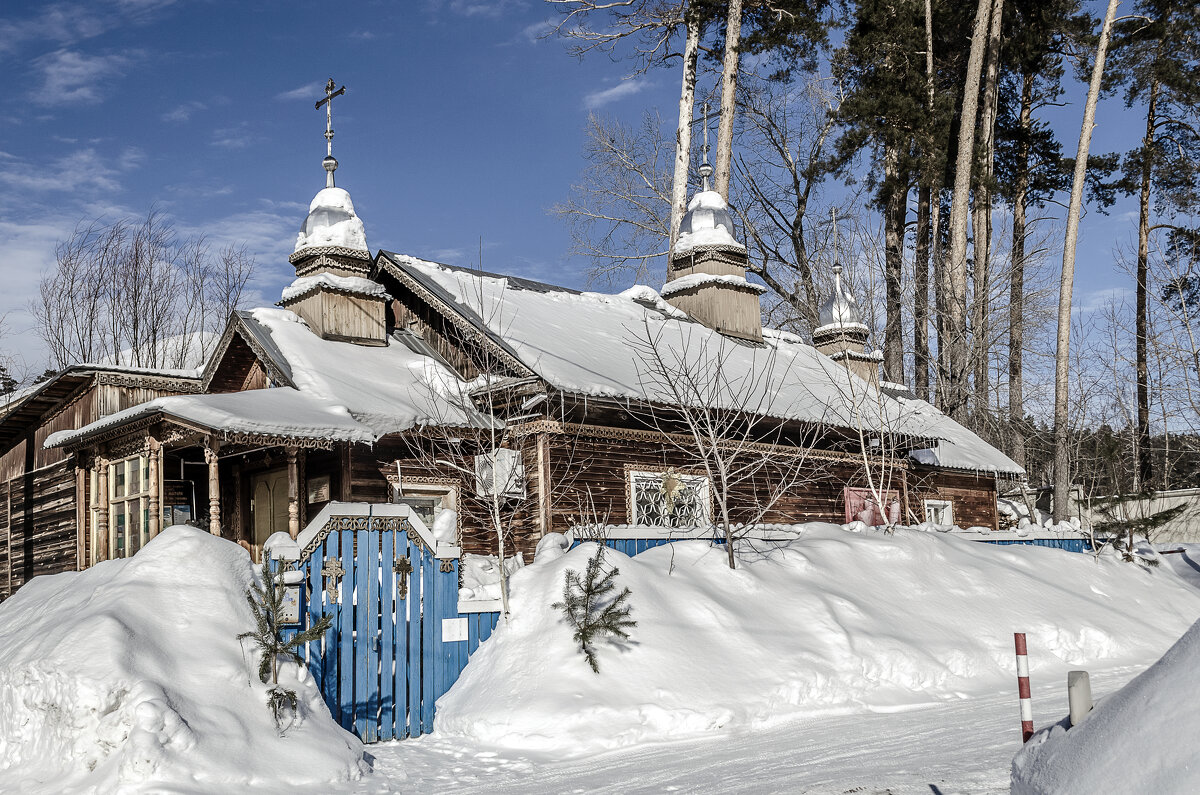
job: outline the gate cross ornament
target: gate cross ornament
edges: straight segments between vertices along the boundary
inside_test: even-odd
[[[408,558],[404,557],[399,559],[394,563],[393,570],[398,576],[397,586],[399,599],[406,599],[408,588],[408,575],[413,571],[413,567]]]
[[[321,570],[321,574],[325,577],[332,579],[332,588],[328,589],[331,596],[331,601],[337,602],[340,579],[345,575],[345,571],[339,560],[335,559],[325,562]]]

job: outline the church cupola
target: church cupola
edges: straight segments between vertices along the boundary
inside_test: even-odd
[[[746,280],[747,255],[745,246],[737,241],[727,203],[719,193],[710,189],[711,166],[706,162],[701,165],[702,190],[693,197],[681,221],[678,236],[670,256],[668,279],[660,294],[667,302],[701,323],[725,335],[757,342],[762,342],[761,311],[758,298],[767,288]]]
[[[878,386],[878,369],[881,357],[878,351],[866,352],[865,348],[869,334],[869,328],[864,324],[855,298],[841,280],[842,266],[836,263],[833,267],[835,282],[832,294],[821,304],[818,315],[818,326],[813,332],[813,344],[818,351],[843,364],[852,372],[872,385]]]
[[[296,313],[322,338],[368,345],[386,345],[386,305],[389,298],[381,285],[367,278],[372,262],[362,220],[357,216],[349,192],[335,185],[334,173],[339,164],[332,154],[332,99],[345,93],[345,87],[334,90],[335,83],[331,78],[326,85],[325,98],[316,103],[318,109],[324,104],[327,112],[327,153],[322,162],[326,175],[326,187],[319,191],[310,204],[308,214],[299,232],[289,261],[295,268],[297,279],[284,290],[279,305]]]

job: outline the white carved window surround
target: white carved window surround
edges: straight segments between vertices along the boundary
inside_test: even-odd
[[[630,523],[636,525],[678,528],[705,526],[711,521],[710,499],[711,491],[709,480],[704,476],[677,472],[671,469],[660,471],[629,470],[630,506]]]
[[[924,500],[925,516],[925,520],[930,523],[938,525],[951,526],[954,524],[953,504],[950,500],[930,499]]]

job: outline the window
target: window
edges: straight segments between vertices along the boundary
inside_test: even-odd
[[[662,472],[630,471],[630,523],[637,525],[679,528],[704,526],[710,523],[710,484],[705,476],[683,474],[670,469]]]
[[[405,479],[402,492],[393,481],[393,502],[397,504],[405,504],[410,506],[414,514],[432,531],[438,515],[447,510],[455,511],[457,503],[457,490],[453,485],[433,482],[415,482]],[[457,525],[454,533],[457,538]]]
[[[950,526],[954,525],[953,506],[952,502],[945,500],[938,500],[932,499],[924,501],[925,513],[925,521],[932,524],[944,526]]]
[[[148,541],[149,517],[149,495],[151,487],[149,475],[149,459],[145,456],[135,456],[108,464],[108,498],[109,506],[108,529],[109,534],[107,557],[111,559],[130,557]],[[92,508],[91,515],[92,549],[92,562],[97,561],[97,525],[96,516],[100,504],[97,493],[99,482],[97,474],[93,471],[91,479]]]

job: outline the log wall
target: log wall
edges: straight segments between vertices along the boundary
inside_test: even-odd
[[[982,473],[953,472],[917,466],[912,469],[909,480],[909,509],[919,522],[925,520],[924,501],[928,499],[946,500],[953,503],[954,523],[963,528],[975,526],[998,530],[997,489],[995,476]]]

